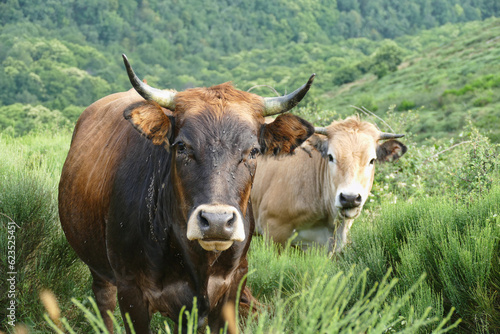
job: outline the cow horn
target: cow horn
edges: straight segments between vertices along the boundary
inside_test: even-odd
[[[128,75],[130,81],[135,90],[145,99],[149,101],[153,101],[157,102],[161,106],[167,108],[171,110],[175,110],[175,98],[176,92],[167,90],[161,90],[150,86],[140,80],[135,73],[132,68],[125,54],[122,55]]]
[[[318,134],[327,135],[327,129],[324,127],[315,127],[315,133]]]
[[[264,117],[278,114],[283,113],[290,110],[298,104],[303,98],[306,94],[310,88],[314,80],[315,74],[312,74],[307,83],[302,86],[293,92],[287,95],[278,97],[268,97],[264,98],[265,107],[263,113]]]
[[[394,134],[390,133],[380,132],[379,140],[385,140],[389,139],[400,138],[406,136],[403,134]]]

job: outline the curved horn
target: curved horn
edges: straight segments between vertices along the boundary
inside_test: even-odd
[[[302,86],[298,89],[291,93],[287,95],[278,97],[268,97],[264,98],[265,107],[263,113],[263,117],[279,114],[288,111],[297,105],[303,98],[306,94],[310,88],[314,80],[315,74],[312,74],[307,83]]]
[[[327,129],[324,127],[315,127],[315,133],[318,134],[327,135]]]
[[[406,136],[403,134],[394,134],[390,133],[380,132],[379,139],[380,140],[385,140],[389,139],[400,138]]]
[[[134,88],[144,99],[157,102],[161,106],[167,108],[171,110],[175,110],[175,104],[174,99],[177,92],[166,90],[161,90],[150,86],[141,81],[137,76],[133,70],[125,54],[122,55],[129,79],[131,83]]]

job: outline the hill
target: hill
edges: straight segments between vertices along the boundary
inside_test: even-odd
[[[452,134],[458,134],[469,121],[489,135],[494,142],[500,142],[500,19],[491,19],[483,22],[473,22],[462,25],[446,25],[429,31],[425,31],[415,36],[406,36],[396,39],[397,44],[409,52],[396,71],[382,78],[378,78],[372,74],[366,75],[352,83],[336,87],[320,96],[326,108],[344,113],[354,111],[350,105],[363,106],[380,115],[387,115],[387,109],[399,113],[411,110],[419,116],[418,121],[408,126],[405,131],[417,134],[421,137],[440,137]]]
[[[433,114],[443,115],[435,129],[429,124],[420,128],[403,129],[422,135],[448,135],[461,127],[468,111],[479,127],[492,130],[491,139],[500,141],[491,122],[496,117],[497,83],[493,68],[498,65],[498,19],[488,17],[500,14],[500,5],[490,1],[403,1],[396,4],[389,0],[363,1],[358,0],[273,2],[260,0],[249,3],[192,0],[186,1],[87,1],[83,3],[71,0],[32,1],[11,0],[0,3],[0,129],[19,136],[42,124],[71,125],[87,105],[110,93],[130,88],[121,60],[121,53],[127,54],[138,74],[154,86],[181,90],[195,86],[205,86],[231,81],[241,89],[264,84],[274,87],[282,94],[299,86],[315,71],[318,75],[314,87],[303,104],[309,109],[303,115],[315,122],[325,123],[337,115],[351,113],[350,105],[363,106],[383,114],[393,104],[397,110],[417,109],[428,124]],[[462,51],[463,46],[476,51],[472,60]],[[253,91],[262,95],[274,95],[272,91],[263,88]],[[436,57],[442,57],[442,68],[432,68]],[[459,111],[450,124],[448,114],[455,109]],[[412,75],[418,77],[418,85],[412,84]],[[479,33],[482,37],[477,43],[473,40]]]

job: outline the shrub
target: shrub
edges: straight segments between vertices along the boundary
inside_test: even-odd
[[[418,279],[410,290],[406,292],[399,298],[388,300],[397,283],[395,279],[389,280],[390,272],[384,275],[380,282],[368,290],[366,282],[366,270],[356,277],[351,271],[346,274],[339,272],[331,276],[323,273],[324,267],[310,267],[309,270],[295,278],[297,287],[293,294],[281,295],[278,288],[278,295],[273,298],[272,304],[262,305],[258,314],[249,316],[242,325],[241,331],[245,333],[309,333],[313,332],[328,333],[356,333],[370,331],[370,333],[382,333],[399,331],[416,332],[421,328],[433,326],[432,333],[443,333],[457,326],[458,322],[450,326],[449,321],[452,313],[443,319],[429,316],[429,307],[421,316],[416,316],[410,311],[406,317],[399,316],[400,311],[420,285],[423,278]],[[90,307],[86,307],[73,298],[73,302],[85,316],[93,329],[92,333],[108,333],[94,301],[89,297]],[[195,297],[192,311],[183,309],[179,316],[179,324],[183,320],[181,315],[185,314],[187,322],[186,334],[201,332],[197,329],[198,317]],[[75,331],[67,319],[46,315],[44,320],[58,333],[63,333],[63,327],[70,332]],[[162,326],[157,333],[172,333],[169,323],[165,320]],[[121,323],[112,315],[115,331],[121,334],[122,330]],[[128,313],[125,321],[132,327]],[[279,273],[282,278],[287,273],[282,269]],[[221,332],[225,334],[229,331],[226,326]],[[237,308],[234,313],[239,314]]]
[[[374,96],[366,94],[364,95],[362,95],[358,101],[357,100],[356,105],[358,105],[367,109],[373,112],[377,111],[378,110],[378,106],[376,103]]]
[[[490,97],[482,97],[475,99],[473,102],[473,106],[478,107],[486,106],[487,105],[492,102],[492,98]]]
[[[403,51],[394,41],[388,41],[378,49],[372,57],[373,61],[371,65],[370,71],[374,74],[379,78],[384,76],[391,72],[395,72],[397,70],[397,66],[402,62],[403,55]]]
[[[489,191],[499,171],[500,156],[499,158],[500,145],[491,144],[490,140],[486,137],[479,133],[478,129],[472,128],[470,138],[470,147],[465,156],[462,163],[455,173],[454,185],[458,191],[456,195],[460,198],[472,199],[476,196],[481,195]]]
[[[397,109],[403,111],[412,109],[416,106],[415,102],[406,100],[402,100],[397,107]]]
[[[335,75],[334,79],[333,81],[335,85],[340,85],[355,81],[356,80],[361,76],[361,72],[354,66],[345,66],[341,68],[340,68]]]

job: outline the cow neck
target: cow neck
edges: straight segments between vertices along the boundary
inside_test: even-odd
[[[169,186],[171,170],[171,158],[170,154],[152,154],[150,157],[150,172],[148,176],[146,189],[143,197],[145,200],[145,206],[147,213],[147,226],[143,227],[143,233],[147,234],[153,244],[158,244],[167,241],[168,229],[168,222],[172,220],[173,215],[170,203],[173,197],[171,193],[171,187]]]

